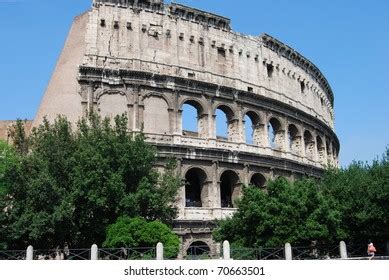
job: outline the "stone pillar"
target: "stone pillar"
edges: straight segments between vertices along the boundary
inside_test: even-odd
[[[346,243],[343,241],[341,241],[340,244],[340,255],[341,259],[346,259],[348,258],[347,251]]]
[[[143,105],[141,108],[142,110],[140,110],[140,90],[139,87],[134,87],[133,92],[134,90],[134,97],[133,116],[133,121],[132,130],[135,131],[140,131],[142,127],[143,119]]]
[[[231,259],[230,244],[228,241],[224,241],[223,244],[223,259],[225,260],[229,260]]]
[[[290,243],[286,243],[285,246],[285,260],[290,260],[294,259],[292,257],[292,248]]]
[[[33,257],[33,246],[28,246],[27,250],[26,251],[26,260],[31,260],[35,259]]]
[[[162,243],[160,242],[159,242],[156,247],[156,260],[163,260],[164,258],[164,247]]]
[[[98,246],[95,244],[91,246],[91,260],[98,260]]]
[[[216,161],[214,161],[212,167],[212,179],[213,197],[213,208],[221,208],[221,204],[220,184],[218,176],[218,162]]]

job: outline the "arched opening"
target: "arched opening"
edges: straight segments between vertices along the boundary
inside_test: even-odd
[[[229,141],[233,141],[234,123],[234,114],[232,110],[227,106],[221,105],[216,109],[215,113],[216,119],[215,118],[216,131],[216,135],[217,139]]]
[[[186,173],[185,178],[186,182],[185,187],[185,207],[201,207],[206,206],[203,202],[207,194],[207,190],[205,184],[207,177],[205,173],[202,169],[196,168],[192,168]]]
[[[187,250],[186,254],[188,255],[186,256],[198,257],[200,256],[209,257],[210,253],[210,247],[204,242],[200,241],[196,241],[191,244]]]
[[[325,159],[325,148],[322,138],[319,136],[317,136],[316,139],[317,151],[319,159],[320,162],[324,163]]]
[[[281,127],[281,124],[279,120],[275,118],[271,118],[268,124],[268,139],[270,147],[274,149],[281,149],[283,140],[284,139]]]
[[[241,186],[240,181],[238,176],[235,172],[228,170],[230,171],[225,171],[221,176],[220,183],[221,205],[222,208],[236,208],[236,200],[239,198]]]
[[[332,150],[330,144],[330,142],[328,141],[326,141],[326,146],[327,156],[327,160],[328,164],[332,164]]]
[[[301,147],[301,138],[298,130],[296,126],[292,124],[291,123],[288,127],[288,142],[289,150],[293,152],[297,153],[300,151]]]
[[[244,118],[245,141],[247,144],[256,145],[260,145],[261,143],[261,136],[263,128],[264,127],[260,125],[260,120],[259,115],[254,112],[250,111],[248,112],[247,112]]]
[[[332,148],[333,155],[333,159],[336,164],[338,157],[338,153],[336,147],[337,146],[333,143],[332,145],[333,149]]]
[[[262,174],[258,173],[255,174],[251,177],[250,184],[257,187],[262,188],[264,187],[266,183],[266,179]]]
[[[314,146],[315,144],[314,139],[311,133],[307,130],[304,133],[304,134],[305,152],[307,157],[312,159],[314,155]]]
[[[189,100],[184,103],[182,107],[182,134],[186,136],[199,137],[204,137],[204,133],[206,132],[206,123],[207,125],[206,117],[203,113],[203,109],[201,105],[195,101]]]

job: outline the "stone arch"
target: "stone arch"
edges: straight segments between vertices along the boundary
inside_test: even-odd
[[[268,132],[268,138],[269,146],[274,149],[282,149],[284,140],[284,131],[283,131],[281,122],[278,118],[274,117],[271,117],[268,122],[267,126]]]
[[[187,99],[182,102],[182,103],[180,107],[181,115],[180,120],[181,118],[181,122],[182,134],[184,135],[202,137],[200,138],[204,138],[207,136],[207,132],[208,116],[205,112],[205,108],[203,104],[198,101],[191,99]],[[190,121],[186,115],[185,114],[185,105],[189,105],[190,106],[196,110],[196,117],[197,131],[191,131],[187,129],[185,123]]]
[[[230,106],[223,104],[219,104],[219,105],[215,107],[214,113],[215,119],[214,123],[215,125],[215,133],[216,137],[221,139],[226,138],[225,140],[232,141],[234,141],[239,132],[239,126],[238,121],[235,117],[235,114],[233,110]],[[218,110],[220,110],[225,116],[227,127],[226,131],[227,130],[225,135],[218,135],[217,128],[218,116]]]
[[[260,173],[256,173],[252,175],[250,180],[250,184],[257,187],[261,188],[265,187],[267,180],[265,176]]]
[[[196,167],[192,167],[185,172],[185,207],[209,207],[209,191],[207,178],[208,178],[207,174],[202,168]]]
[[[186,249],[186,255],[189,256],[201,256],[203,255],[210,256],[211,252],[211,246],[206,242],[202,240],[197,240],[190,243],[190,244]]]
[[[325,146],[321,136],[318,135],[316,138],[316,145],[317,149],[318,159],[321,163],[325,163]]]
[[[167,100],[163,96],[156,94],[147,94],[143,99],[143,129],[145,133],[160,134],[170,134],[171,128],[171,121],[169,104]]]
[[[128,116],[128,104],[129,104],[127,96],[125,92],[116,90],[109,90],[105,91],[101,90],[95,91],[95,97],[97,101],[97,110],[99,114],[102,118],[110,118],[112,123],[114,119],[117,115],[124,115]]]
[[[220,177],[220,187],[221,207],[224,208],[237,208],[236,201],[239,197],[241,192],[241,184],[239,176],[237,173],[231,170],[225,170]]]
[[[296,153],[300,153],[301,149],[301,135],[299,130],[296,125],[292,124],[289,124],[288,127],[288,146],[289,150]]]
[[[253,111],[250,110],[246,112],[245,113],[243,117],[244,123],[244,129],[243,136],[245,137],[246,143],[255,145],[259,146],[263,145],[264,126],[261,122],[261,118],[259,114]],[[249,143],[248,139],[247,138],[247,132],[250,131],[252,140],[252,143]],[[251,128],[248,128],[246,118],[248,118],[251,122]]]
[[[309,130],[305,130],[304,134],[305,152],[306,157],[313,159],[315,151],[315,141],[313,137],[311,132]]]

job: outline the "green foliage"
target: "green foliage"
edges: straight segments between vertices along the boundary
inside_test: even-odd
[[[38,248],[54,248],[67,242],[69,246],[88,247],[93,243],[100,244],[104,241],[106,227],[114,222],[119,216],[128,215],[133,217],[141,216],[149,220],[159,219],[167,223],[175,218],[177,211],[173,206],[181,180],[173,174],[174,164],[168,163],[166,174],[161,174],[153,170],[156,152],[154,148],[145,142],[143,135],[132,135],[127,132],[127,120],[124,116],[116,118],[113,126],[108,119],[102,120],[93,114],[89,119],[83,119],[78,124],[77,130],[73,131],[71,124],[63,117],[58,117],[52,125],[46,119],[41,126],[34,130],[29,138],[25,137],[20,121],[13,129],[14,144],[19,159],[10,165],[4,175],[4,181],[7,191],[6,233],[11,248],[25,248],[28,244]]]
[[[243,197],[238,203],[239,211],[230,219],[219,222],[220,226],[214,233],[215,239],[219,241],[226,240],[236,243],[240,246],[251,248],[263,246],[268,247],[282,246],[287,242],[297,245],[306,243],[312,240],[317,240],[323,242],[331,242],[344,233],[339,229],[340,221],[340,213],[332,207],[333,202],[326,199],[321,191],[316,185],[315,181],[307,179],[294,183],[289,182],[283,178],[279,178],[274,181],[269,183],[267,191],[251,186],[244,188],[243,193]]]
[[[215,239],[219,241],[228,240],[236,247],[283,246],[287,241],[295,245],[307,245],[314,240],[322,244],[336,243],[342,240],[355,243],[364,243],[369,239],[381,242],[389,240],[389,147],[380,161],[376,160],[370,165],[359,162],[355,162],[345,169],[332,169],[327,171],[322,180],[317,181],[306,179],[300,181],[290,182],[281,178],[269,183],[267,192],[254,187],[246,187],[243,192],[243,198],[238,202],[239,210],[232,218],[219,222],[219,226],[214,233]]]
[[[5,212],[1,210],[6,208],[6,204],[7,186],[5,178],[5,175],[8,171],[9,167],[17,162],[17,157],[15,152],[12,147],[5,142],[0,140],[0,237],[5,236],[5,232],[6,214]],[[7,245],[4,238],[0,238],[0,249],[5,249]]]
[[[348,168],[328,171],[322,183],[324,189],[329,197],[333,197],[337,204],[336,206],[342,214],[342,223],[345,229],[348,241],[358,243],[362,242],[365,243],[369,238],[377,242],[389,240],[389,149],[387,149],[381,160],[376,160],[370,165],[359,162],[352,163]]]
[[[106,240],[103,244],[104,247],[109,248],[134,247],[143,248],[155,247],[158,242],[162,242],[165,248],[164,252],[166,257],[169,258],[176,257],[179,249],[179,240],[178,236],[174,234],[168,226],[158,221],[149,222],[142,218],[137,218],[121,217],[113,224],[108,227]]]

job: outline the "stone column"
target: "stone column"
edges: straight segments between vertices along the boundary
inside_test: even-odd
[[[91,260],[98,260],[98,246],[95,244],[91,246]]]
[[[212,167],[212,178],[213,196],[213,208],[221,208],[221,201],[220,195],[221,197],[220,188],[220,184],[218,176],[218,162],[216,161],[214,161]]]
[[[346,243],[343,241],[341,241],[340,244],[340,253],[341,259],[346,259],[348,258],[347,251]]]
[[[285,246],[285,260],[291,260],[293,259],[292,254],[292,248],[290,243],[286,243]]]
[[[156,260],[164,260],[164,247],[162,243],[160,242],[159,242],[156,247]]]
[[[27,250],[26,251],[26,260],[33,260],[33,246],[28,246]]]
[[[228,241],[224,241],[223,244],[223,259],[225,260],[229,260],[231,259],[230,244]]]

